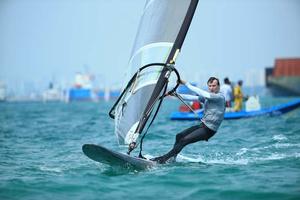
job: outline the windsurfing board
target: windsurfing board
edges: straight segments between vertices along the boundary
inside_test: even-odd
[[[136,157],[131,156],[123,153],[112,150],[109,149],[99,145],[91,144],[85,144],[82,146],[82,150],[85,155],[91,159],[98,162],[107,164],[111,166],[126,166],[130,165],[136,168],[143,169],[149,168],[154,166],[157,163],[152,161]]]

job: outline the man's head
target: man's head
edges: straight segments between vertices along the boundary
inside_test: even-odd
[[[207,82],[208,88],[210,92],[214,93],[218,93],[220,89],[220,84],[218,79],[214,77],[210,77]]]
[[[242,80],[239,80],[238,83],[239,86],[242,86],[243,82]]]
[[[229,84],[230,86],[230,82],[228,77],[227,77],[225,78],[224,79],[224,84]]]

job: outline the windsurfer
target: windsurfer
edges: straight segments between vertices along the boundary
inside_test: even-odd
[[[200,125],[196,125],[184,130],[176,135],[176,139],[175,143],[173,147],[169,152],[162,156],[151,159],[159,163],[164,163],[173,157],[177,158],[176,157],[179,152],[187,145],[193,143],[203,140],[208,141],[217,131],[222,122],[224,117],[225,107],[225,99],[222,93],[220,93],[220,84],[218,79],[214,77],[210,77],[207,83],[209,92],[205,91],[190,84],[185,81],[181,80],[180,83],[186,85],[191,91],[195,92],[199,96],[193,95],[185,95],[181,94],[184,100],[194,101],[195,100],[199,100],[204,103],[204,114],[202,119]]]

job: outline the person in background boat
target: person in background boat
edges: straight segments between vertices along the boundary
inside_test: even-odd
[[[176,135],[175,143],[173,147],[169,152],[162,156],[150,159],[159,163],[165,163],[172,157],[176,158],[177,154],[187,145],[193,143],[203,140],[207,141],[216,133],[224,118],[225,106],[225,99],[222,93],[220,93],[220,84],[218,79],[214,77],[210,77],[207,83],[209,92],[206,91],[191,85],[192,84],[185,82],[187,81],[180,80],[180,83],[186,85],[188,89],[194,92],[200,96],[192,95],[187,95],[181,94],[184,100],[193,101],[198,100],[204,103],[204,113],[202,118],[200,124],[191,127],[184,130]]]
[[[199,101],[197,99],[196,101],[192,101],[190,102],[190,106],[194,111],[199,110],[202,108],[202,107]],[[181,106],[180,104],[179,111],[182,112],[192,112],[189,107],[183,104]]]
[[[226,108],[231,108],[232,94],[232,89],[231,84],[228,78],[226,78],[228,77],[224,78],[224,83],[221,87],[220,90],[221,94],[222,92],[225,98]]]
[[[242,87],[241,89],[243,82],[242,80],[239,80],[237,84],[234,89],[234,111],[236,112],[241,111],[243,102],[243,96]]]

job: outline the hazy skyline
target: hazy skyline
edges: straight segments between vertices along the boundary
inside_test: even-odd
[[[9,87],[17,82],[34,82],[45,88],[52,79],[69,85],[73,80],[75,73],[87,71],[95,75],[102,86],[116,85],[120,86],[123,79],[145,2],[144,0],[45,0],[41,1],[35,0],[1,0],[0,5],[0,79],[6,82]],[[200,0],[192,23],[177,63],[178,68],[184,78],[193,81],[202,82],[212,75],[222,78],[228,76],[233,80],[244,79],[250,85],[256,83],[261,84],[265,67],[274,65],[274,58],[289,57],[300,57],[300,0]],[[251,74],[261,74],[256,76],[251,81]]]

